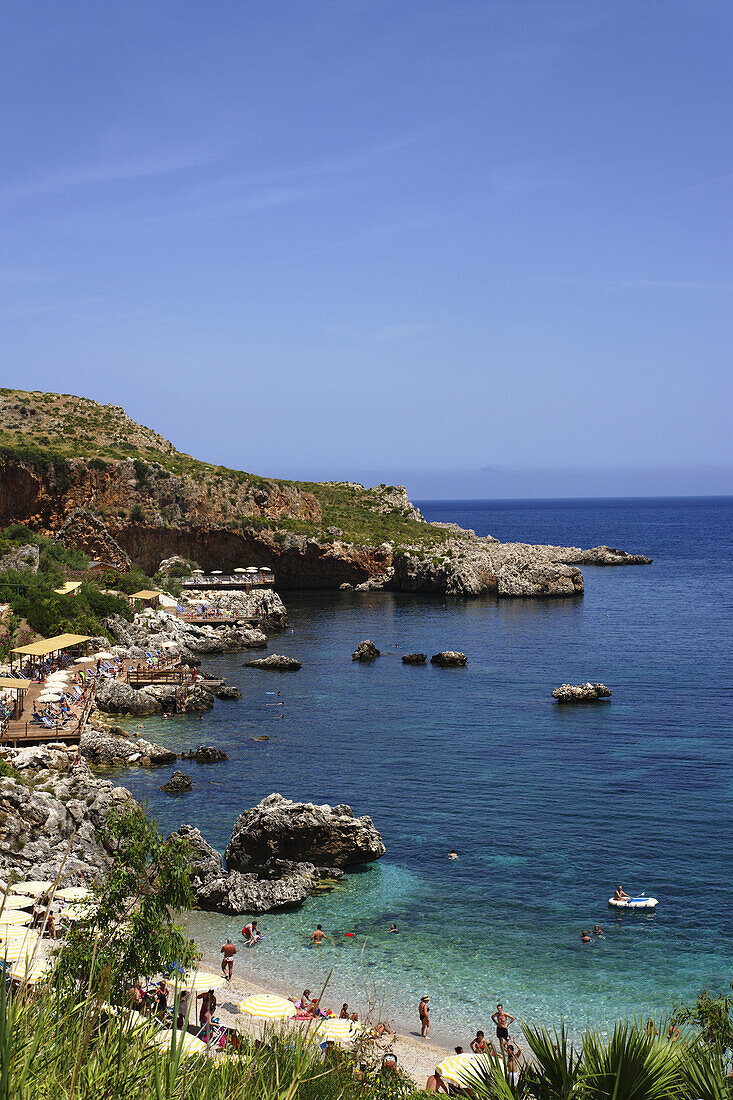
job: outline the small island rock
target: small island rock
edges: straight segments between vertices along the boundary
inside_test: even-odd
[[[222,750],[213,746],[201,745],[197,749],[189,751],[188,753],[181,753],[181,759],[192,760],[198,763],[211,763],[229,760],[228,754]]]
[[[237,700],[242,698],[242,694],[241,690],[233,686],[223,686],[214,690],[215,697],[221,700]]]
[[[431,663],[441,667],[464,667],[467,663],[467,656],[461,652],[455,651],[443,651],[435,654],[431,658]]]
[[[352,655],[352,661],[367,662],[374,660],[381,655],[379,650],[372,641],[367,639],[359,643],[356,649]]]
[[[169,793],[180,793],[188,791],[192,789],[192,782],[191,778],[180,771],[176,769],[173,773],[169,781],[162,785],[159,789],[164,792]]]
[[[427,660],[427,655],[423,653],[404,654],[401,659],[403,663],[410,665],[418,665],[425,664]]]
[[[278,671],[295,671],[302,668],[301,663],[294,658],[279,654],[272,654],[265,658],[258,659],[246,662],[244,667]]]
[[[564,684],[552,690],[552,696],[561,704],[594,702],[601,699],[611,697],[611,690],[602,683],[588,683],[577,685]]]

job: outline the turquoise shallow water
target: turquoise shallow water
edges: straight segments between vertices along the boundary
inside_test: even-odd
[[[658,1011],[706,986],[723,989],[731,979],[731,786],[730,746],[731,538],[733,502],[725,500],[474,503],[425,504],[424,513],[505,538],[579,545],[606,543],[653,555],[652,567],[584,569],[586,596],[574,601],[459,601],[388,594],[287,593],[292,627],[269,647],[302,658],[304,670],[286,677],[244,669],[242,655],[210,659],[204,665],[243,689],[242,701],[220,704],[202,719],[147,720],[146,733],[180,749],[206,740],[228,749],[229,765],[185,765],[195,781],[193,794],[174,798],[157,792],[169,772],[124,772],[124,782],[150,805],[165,828],[189,821],[222,850],[238,813],[274,789],[296,799],[350,803],[357,813],[370,813],[385,837],[387,856],[297,912],[262,917],[265,943],[238,957],[243,971],[294,992],[317,987],[333,966],[332,1001],[377,999],[393,1017],[414,1022],[416,1002],[424,992],[432,997],[435,1037],[461,1043],[486,1022],[498,999],[520,1019],[583,1025],[634,1012]],[[614,691],[609,704],[561,709],[549,697],[557,682],[603,679]],[[656,914],[621,918],[606,907],[615,883],[661,898]],[[401,652],[465,650],[470,662],[465,670],[405,667]],[[217,915],[194,916],[203,947],[213,951],[244,922]],[[351,663],[351,650],[365,636],[374,639],[384,655],[370,667]],[[306,937],[318,921],[333,938],[322,950],[309,949]],[[580,943],[580,930],[599,921],[607,935],[588,947]],[[266,692],[280,689],[287,705],[277,709]],[[456,864],[446,860],[451,846],[462,856]],[[400,927],[397,937],[384,932],[392,920]]]

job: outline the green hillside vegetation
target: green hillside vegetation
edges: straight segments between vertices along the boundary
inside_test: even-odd
[[[102,591],[108,588],[128,594],[151,586],[150,579],[137,569],[123,575],[113,571],[85,577],[90,561],[77,550],[67,549],[21,525],[12,525],[0,530],[0,558],[19,547],[30,544],[38,547],[40,554],[38,573],[26,568],[0,571],[0,603],[10,606],[0,624],[0,657],[6,659],[11,648],[26,644],[36,635],[48,637],[67,632],[96,636],[102,633],[102,622],[108,615],[119,614],[130,620],[134,612],[126,599]],[[63,595],[53,591],[62,586],[70,574],[82,578],[81,586],[74,595]]]
[[[318,537],[329,528],[340,528],[346,541],[362,545],[380,544],[437,546],[447,538],[444,530],[419,522],[397,507],[381,513],[378,493],[344,483],[298,481],[267,477],[204,462],[179,451],[159,434],[132,421],[120,407],[100,405],[90,399],[61,394],[48,394],[0,388],[0,398],[6,398],[13,415],[0,411],[0,457],[7,456],[40,466],[53,465],[61,487],[69,476],[68,459],[82,459],[101,469],[110,462],[134,458],[139,486],[149,477],[186,476],[209,488],[225,492],[227,485],[293,488],[313,494],[322,508],[322,520],[316,525],[294,517],[284,517],[276,520],[242,515],[227,519],[227,526],[275,528]]]

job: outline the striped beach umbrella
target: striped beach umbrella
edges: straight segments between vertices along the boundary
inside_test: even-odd
[[[212,972],[197,970],[185,975],[178,984],[193,991],[205,991],[216,988],[224,984],[226,980],[222,974],[216,974]]]
[[[185,1056],[200,1054],[206,1052],[206,1043],[197,1037],[186,1032],[181,1032],[176,1037],[176,1049],[180,1048]],[[167,1030],[163,1030],[156,1033],[154,1040],[155,1043],[163,1052],[170,1053],[171,1047],[172,1032]]]
[[[53,967],[50,959],[44,958],[37,958],[31,962],[24,959],[20,960],[13,965],[11,969],[11,978],[16,981],[26,982],[30,984],[35,984],[42,981],[50,976]]]
[[[87,900],[93,896],[92,891],[84,887],[72,886],[59,889],[55,892],[55,897],[59,898],[65,901],[75,902]]]
[[[31,960],[39,959],[43,957],[40,953],[37,940],[19,940],[8,942],[3,942],[0,946],[0,960],[6,959],[8,962],[17,963],[26,960],[30,966]]]
[[[359,1022],[338,1018],[320,1020],[313,1032],[324,1040],[332,1040],[347,1041],[352,1039],[365,1030],[365,1026]]]
[[[36,904],[37,898],[25,895],[9,893],[2,904],[3,908],[2,912],[26,908],[30,907]],[[2,920],[2,914],[0,914],[0,920]]]
[[[29,880],[16,883],[10,886],[9,891],[14,894],[33,895],[41,895],[49,891],[54,885],[52,881]]]
[[[456,1054],[443,1061],[438,1067],[440,1074],[449,1082],[462,1087],[468,1083],[467,1075],[485,1070],[491,1073],[494,1063],[488,1054],[464,1052],[460,1054]]]
[[[0,917],[0,926],[13,925],[21,925],[30,924],[31,918],[30,914],[24,910],[20,909],[8,909],[3,911]]]
[[[254,1017],[265,1019],[288,1019],[296,1016],[296,1008],[292,1002],[279,996],[270,994],[252,994],[239,1004],[240,1010]]]

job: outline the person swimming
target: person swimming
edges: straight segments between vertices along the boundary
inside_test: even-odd
[[[448,856],[449,861],[450,860],[458,860],[459,858],[458,854],[455,850],[451,850]]]

